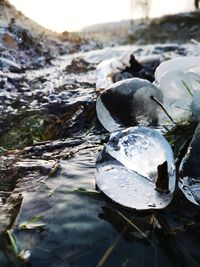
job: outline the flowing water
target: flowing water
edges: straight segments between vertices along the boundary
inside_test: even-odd
[[[54,154],[45,150],[40,155],[39,146],[35,147],[34,153],[31,154],[31,147],[27,148],[27,156],[13,162],[21,171],[14,185],[1,186],[1,225],[2,233],[0,237],[0,267],[28,266],[35,267],[39,266],[60,267],[72,266],[77,267],[102,267],[163,266],[199,266],[200,259],[199,254],[200,243],[199,222],[199,209],[186,201],[178,191],[171,205],[162,211],[137,212],[123,208],[109,200],[102,194],[95,191],[95,184],[94,175],[96,159],[106,140],[106,136],[95,134],[95,131],[91,130],[80,136],[70,137],[64,140],[62,146],[55,141],[50,144],[56,148]],[[89,88],[81,88],[81,85],[77,90],[77,100],[72,91],[70,101],[75,102],[81,98],[82,102],[95,102],[96,97],[95,89],[90,87],[95,81],[95,72],[91,71],[85,74],[67,74],[62,71],[71,61],[75,57],[84,55],[78,54],[71,56],[65,56],[58,59],[53,67],[38,71],[28,71],[25,78],[30,81],[42,76],[47,78],[46,84],[40,88],[43,96],[56,95],[54,89],[70,83],[71,79],[85,86],[89,82]],[[127,48],[123,47],[85,53],[84,58],[93,63],[97,63],[104,59],[121,54]],[[34,108],[40,109],[42,105],[37,97]],[[58,167],[52,175],[47,175],[54,165]],[[56,156],[61,150],[66,150],[60,158]],[[37,165],[43,166],[42,171],[38,172]],[[11,161],[13,157],[11,153],[6,156]],[[4,204],[6,198],[8,204]]]

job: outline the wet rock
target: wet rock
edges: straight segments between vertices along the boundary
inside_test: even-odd
[[[125,71],[123,72],[115,73],[112,77],[112,79],[113,83],[123,80],[129,79],[133,78],[133,75],[130,73]]]
[[[9,33],[5,33],[4,35],[3,33],[2,40],[4,44],[5,45],[10,48],[14,49],[18,49],[18,45],[16,41],[14,40],[13,36]]]
[[[83,73],[89,71],[96,69],[95,68],[94,64],[90,63],[86,61],[82,58],[76,58],[72,60],[71,64],[67,66],[65,70],[69,73]]]
[[[47,99],[43,99],[43,103],[37,102],[35,107],[31,105],[27,97],[25,102],[23,99],[18,98],[14,100],[10,104],[13,110],[3,116],[0,126],[0,140],[4,145],[4,147],[11,148],[21,148],[26,145],[32,145],[34,142],[39,141],[50,140],[60,138],[64,138],[73,134],[78,134],[92,127],[97,124],[95,108],[95,99],[94,88],[84,92],[84,89],[76,89],[75,91],[49,95]],[[90,97],[86,96],[89,92],[92,93]],[[18,114],[17,110],[21,110]],[[5,102],[5,99],[1,101]],[[37,110],[34,110],[36,106]],[[83,96],[81,93],[82,90]]]
[[[20,148],[26,145],[30,145],[37,141],[42,141],[56,138],[69,136],[69,133],[79,133],[91,127],[96,124],[96,118],[94,101],[96,97],[95,89],[94,78],[82,79],[77,80],[78,76],[76,78],[65,75],[63,79],[64,68],[63,71],[56,72],[52,71],[46,76],[42,75],[30,79],[26,76],[23,76],[0,73],[1,81],[3,89],[0,93],[0,108],[2,108],[2,114],[0,128],[0,139],[4,144],[5,147],[12,148],[16,147]],[[49,130],[54,125],[56,126],[51,135]],[[63,126],[66,130],[61,130]],[[88,73],[89,78],[92,74]],[[83,122],[87,122],[85,126]]]
[[[55,165],[56,161],[54,160],[47,160],[49,161],[38,159],[22,159],[22,160],[15,163],[13,167],[16,168],[17,168],[19,174],[20,173],[37,171],[44,175],[47,175],[53,167]]]
[[[45,159],[60,158],[64,155],[66,147],[67,148],[72,148],[77,146],[83,143],[85,141],[80,138],[78,139],[73,139],[67,140],[69,139],[61,140],[49,141],[39,142],[30,147],[26,147],[23,151],[24,154],[29,158],[39,157],[41,159]]]
[[[10,157],[7,157],[7,159],[4,155],[4,157],[1,157],[2,162],[4,166],[1,166],[0,173],[1,173],[0,190],[3,192],[12,192],[13,188],[14,189],[18,179],[18,173],[16,168],[13,168],[11,167],[14,161],[16,161],[16,159],[14,157],[11,161]],[[9,196],[9,193],[8,194]]]
[[[126,69],[122,70],[122,73],[126,72],[130,73],[133,77],[136,77],[149,80],[151,82],[153,82],[155,78],[154,75],[155,70],[157,67],[161,62],[161,57],[159,56],[145,56],[141,58],[138,59],[138,62],[135,58],[133,54],[130,56],[129,65],[131,66],[124,68]]]
[[[20,64],[22,69],[33,68],[38,68],[43,66],[36,64],[39,59],[45,63],[49,63],[49,58],[52,58],[49,53],[50,51],[48,46],[46,40],[42,41],[35,36],[28,30],[23,28],[15,23],[11,23],[8,27],[4,27],[0,35],[0,40],[3,45],[2,49],[6,54],[5,56],[7,60],[12,55],[12,61],[16,64]],[[7,70],[13,71],[12,68]]]
[[[3,71],[9,71],[13,72],[18,73],[24,72],[23,71],[20,65],[15,62],[12,61],[8,59],[4,58],[1,57],[0,60],[0,70]]]
[[[97,124],[95,108],[95,102],[76,102],[74,105],[68,106],[67,111],[65,111],[62,115],[58,116],[51,116],[51,118],[49,122],[49,126],[47,127],[45,135],[47,139],[65,138],[74,135],[81,134],[81,133]]]
[[[155,46],[152,52],[153,54],[157,54],[160,55],[167,52],[171,52],[175,53],[174,52],[183,56],[185,56],[187,53],[187,49],[183,46],[178,44],[174,44],[173,43],[169,44],[163,44],[162,46],[156,45]]]
[[[44,118],[41,113],[37,112],[28,112],[26,111],[20,114],[12,114],[14,115],[9,114],[5,116],[3,121],[1,125],[0,134],[0,138],[1,142],[5,145],[3,146],[11,149],[12,148],[21,148],[29,144],[30,145],[37,141],[41,140],[43,138],[45,130],[46,122],[47,122],[44,115]]]

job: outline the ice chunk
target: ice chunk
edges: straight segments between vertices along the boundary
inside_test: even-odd
[[[180,189],[188,200],[194,204],[196,205],[200,205],[200,178],[199,176],[199,180],[195,179],[194,179],[191,177],[185,176],[179,180],[178,185]]]
[[[190,106],[192,100],[194,88],[193,84],[192,75],[186,74],[184,72],[176,70],[172,70],[167,72],[163,75],[159,85],[158,88],[162,91],[163,95],[163,102],[164,106],[175,121],[184,118],[189,117],[192,113]]]
[[[161,83],[160,82],[164,74],[169,71],[175,71],[177,70],[182,71],[185,73],[190,72],[198,74],[200,74],[200,57],[177,57],[179,58],[174,58],[164,62],[160,64],[157,68],[155,72],[155,79],[157,83]]]
[[[199,122],[200,122],[200,89],[198,90],[197,90],[194,92],[192,101],[191,106],[192,113],[194,118]]]
[[[171,147],[166,140],[158,131],[144,127],[132,127],[125,130],[112,133],[109,141],[97,160],[95,176],[98,187],[109,197],[116,202],[124,206],[140,210],[150,209],[154,208],[159,209],[163,208],[169,204],[172,198],[175,187],[175,174],[173,154]],[[158,183],[158,178],[163,177],[163,182],[168,186],[164,190],[160,189]],[[158,168],[165,166],[162,174],[160,174]],[[167,180],[164,180],[167,176]]]
[[[97,115],[104,128],[111,132],[118,130],[123,127],[128,127],[137,125],[141,125],[145,126],[150,125],[156,125],[158,121],[158,115],[160,107],[149,97],[153,95],[162,103],[162,93],[150,82],[146,80],[137,78],[133,78],[126,80],[120,81],[116,83],[111,86],[104,92],[98,97],[96,105]]]
[[[193,94],[200,86],[200,57],[181,57],[179,58],[175,58],[164,62],[157,67],[155,74],[156,79],[155,83],[162,92],[163,94],[163,99],[164,105],[167,110],[173,119],[177,121],[183,119],[188,118],[192,114],[191,105]]]
[[[113,57],[109,59],[107,59],[103,61],[97,66],[96,77],[96,87],[99,89],[104,89],[111,85],[112,83],[112,77],[114,74],[119,72],[119,71],[124,69],[125,67],[130,65],[130,62],[129,62],[131,54],[134,52],[130,51],[126,51],[128,52],[124,52],[121,56],[117,57]]]
[[[180,176],[179,183],[179,187],[188,200],[192,202],[197,205],[200,205],[200,163],[199,165],[200,159],[200,124],[199,124],[196,129],[191,142],[188,148],[188,150],[180,165],[180,170],[179,172]]]

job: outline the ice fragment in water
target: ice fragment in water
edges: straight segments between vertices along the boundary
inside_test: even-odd
[[[109,141],[106,146],[97,159],[95,176],[98,187],[109,197],[116,202],[124,206],[140,210],[151,209],[160,209],[166,207],[171,201],[175,187],[175,175],[173,153],[170,146],[166,140],[158,131],[144,127],[132,127],[125,130],[112,133]]]
[[[196,129],[194,135],[190,144],[188,148],[188,150],[180,165],[180,170],[179,187],[188,200],[197,205],[200,205],[200,163],[199,165],[200,159],[200,124],[199,124]]]
[[[124,127],[128,127],[138,125],[148,126],[149,125],[156,125],[158,121],[158,112],[160,108],[149,96],[154,95],[162,103],[162,93],[150,82],[146,80],[138,78],[134,78],[126,80],[120,81],[116,83],[111,86],[97,98],[96,108],[98,117],[100,121],[104,128],[111,132],[118,130]]]

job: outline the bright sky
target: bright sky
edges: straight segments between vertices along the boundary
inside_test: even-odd
[[[78,30],[86,26],[94,24],[103,22],[118,21],[124,19],[130,19],[130,0],[55,0],[9,0],[17,9],[21,11],[27,16],[34,20],[43,26],[52,30],[60,32],[67,30],[71,31],[74,30]],[[193,2],[192,0],[151,0],[152,4],[151,5],[150,16],[159,16],[165,14],[169,14],[184,11],[188,9],[188,5],[192,6]],[[141,15],[135,10],[134,18],[137,18]]]

